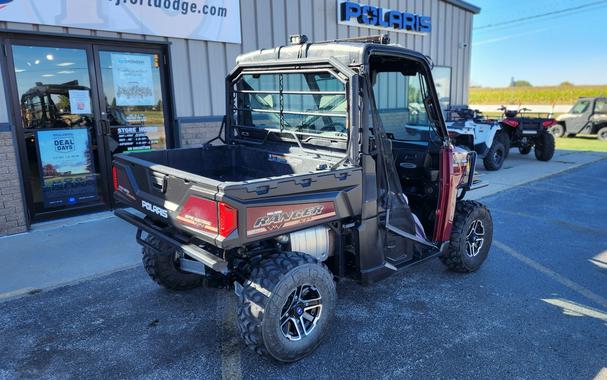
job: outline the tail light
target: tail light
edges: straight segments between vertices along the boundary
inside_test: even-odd
[[[219,220],[219,235],[223,237],[229,236],[237,227],[237,210],[222,202],[218,202]]]
[[[193,196],[190,196],[178,214],[177,219],[184,224],[202,232],[214,234],[218,234],[225,238],[237,228],[237,210],[222,202],[218,202]]]
[[[543,122],[542,125],[544,128],[547,128],[552,126],[556,124],[556,120],[552,119],[551,119]]]
[[[452,131],[448,131],[448,136],[451,138],[455,138],[460,135],[459,134],[459,133]]]
[[[514,128],[517,128],[520,124],[521,123],[517,120],[511,119],[506,119],[501,122],[503,123]]]
[[[119,187],[118,180],[117,169],[114,165],[112,168],[112,174],[114,191],[118,191]]]

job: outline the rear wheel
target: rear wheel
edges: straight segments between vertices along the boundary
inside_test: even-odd
[[[529,154],[532,148],[531,146],[527,146],[523,147],[518,147],[520,154],[525,155]]]
[[[149,234],[146,240],[154,249],[144,246],[142,260],[146,271],[152,280],[164,287],[171,290],[188,290],[200,286],[203,282],[203,276],[179,270],[179,258],[175,249]]]
[[[239,296],[238,317],[238,325],[242,336],[247,346],[259,354],[283,362],[291,362],[299,360],[314,351],[328,331],[335,308],[337,296],[333,276],[325,266],[308,255],[300,253],[284,252],[267,257],[252,265],[252,270]]]
[[[607,127],[604,127],[600,129],[597,134],[598,139],[603,141],[607,141]]]
[[[447,250],[440,258],[441,260],[450,270],[460,272],[471,272],[477,270],[485,260],[487,256],[492,242],[493,230],[492,218],[488,209],[481,203],[474,201],[458,201],[456,208],[449,246]]]
[[[501,168],[506,157],[506,150],[503,142],[498,139],[494,139],[493,143],[491,147],[488,151],[483,160],[484,165],[487,170],[491,171],[495,171]]]
[[[556,124],[551,127],[550,127],[548,131],[555,137],[558,138],[563,137],[565,134],[565,126],[561,124]]]
[[[535,149],[535,155],[537,160],[544,161],[549,161],[553,157],[555,150],[555,141],[554,136],[549,133],[545,132],[539,135],[536,142]]]

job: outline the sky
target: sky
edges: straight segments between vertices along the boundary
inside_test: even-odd
[[[578,85],[607,84],[607,0],[467,0],[481,8],[481,13],[474,17],[472,48],[471,85],[487,87],[503,87],[508,86],[512,77],[518,80],[528,80],[533,86],[557,85],[564,81],[568,81]],[[597,2],[599,4],[567,13],[537,18],[528,21],[510,22],[518,19]],[[500,26],[490,26],[498,23],[507,23]]]

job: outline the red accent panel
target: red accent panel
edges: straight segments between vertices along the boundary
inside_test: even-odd
[[[132,200],[136,200],[133,189],[130,182],[129,183],[129,178],[126,172],[122,167],[118,166],[113,166],[112,171],[113,183],[114,191],[118,192]]]
[[[119,187],[117,173],[117,169],[114,165],[112,168],[112,172],[113,182],[114,191],[118,191]]]
[[[182,223],[204,232],[217,234],[218,230],[217,203],[214,201],[193,196],[190,196],[180,211],[176,219]]]
[[[336,215],[335,207],[333,202],[316,202],[312,203],[305,203],[255,207],[247,208],[247,237],[262,235],[271,233],[276,235],[279,230],[291,229],[295,227],[302,227],[317,221],[331,218]]]
[[[434,240],[441,242],[450,240],[450,238],[457,199],[457,188],[465,171],[460,167],[459,163],[454,166],[454,151],[452,145],[447,148],[442,148],[440,152],[440,183],[438,207],[436,211],[436,220],[434,232]]]
[[[547,128],[556,124],[556,120],[552,119],[544,121],[543,120],[542,126],[545,128]]]
[[[502,121],[503,123],[512,127],[517,128],[520,124],[521,123],[517,120],[511,119],[506,119]]]

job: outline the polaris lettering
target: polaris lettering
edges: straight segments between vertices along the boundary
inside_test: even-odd
[[[141,207],[145,209],[158,215],[164,218],[168,218],[168,212],[167,210],[160,207],[152,204],[144,200],[142,200]]]
[[[338,17],[338,22],[342,24],[364,26],[382,29],[392,29],[396,31],[419,33],[429,33],[431,30],[431,17],[414,14],[412,13],[386,9],[369,5],[363,5],[349,1],[340,3],[340,11]]]

